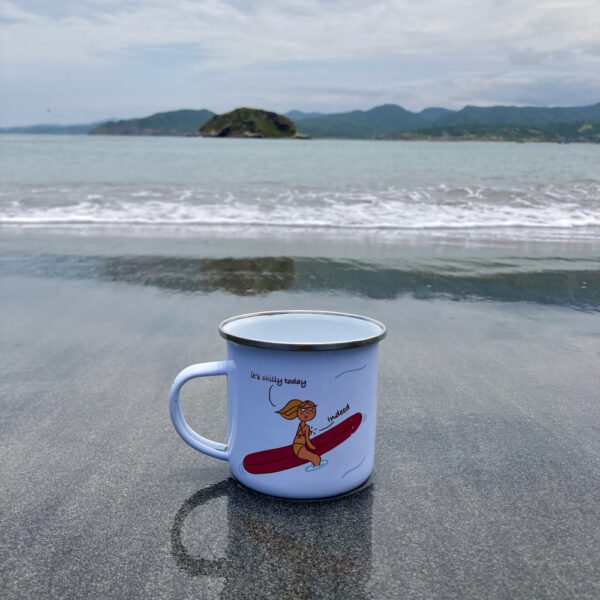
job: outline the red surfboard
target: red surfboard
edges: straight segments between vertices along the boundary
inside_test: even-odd
[[[258,452],[247,455],[244,459],[243,466],[248,473],[255,474],[261,474],[272,473],[296,467],[309,462],[298,457],[294,453],[292,445]],[[311,451],[321,456],[349,438],[358,428],[362,421],[362,413],[356,413],[329,430],[311,439],[316,449]]]

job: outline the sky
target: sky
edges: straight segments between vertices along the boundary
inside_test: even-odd
[[[484,106],[497,104],[571,106],[595,104],[600,101],[600,1],[594,0],[253,0],[0,0],[0,126],[46,123],[85,123],[114,118],[132,118],[180,108],[207,108],[219,114],[243,105],[282,112],[290,110],[340,112],[393,103],[414,111],[433,106],[457,109],[469,104]]]

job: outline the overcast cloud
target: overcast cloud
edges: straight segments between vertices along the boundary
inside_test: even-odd
[[[242,105],[257,106],[283,112],[293,108],[330,112],[370,108],[381,103],[396,103],[414,111],[430,106],[459,108],[466,104],[584,105],[600,102],[600,2],[596,0],[422,0],[418,1],[290,0],[245,1],[203,0],[86,0],[53,2],[46,0],[0,1],[0,126],[50,122],[86,122],[113,117],[126,118],[179,108],[208,108],[220,113]]]

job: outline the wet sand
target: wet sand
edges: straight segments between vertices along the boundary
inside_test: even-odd
[[[261,241],[242,236],[133,237],[31,232],[4,233],[0,241],[1,379],[1,527],[3,597],[204,598],[597,598],[600,594],[600,317],[598,244],[410,241],[381,243],[316,239]],[[241,489],[229,478],[227,465],[191,450],[175,433],[168,415],[168,391],[174,375],[187,364],[224,358],[225,344],[216,331],[219,321],[232,315],[279,308],[311,308],[367,314],[386,323],[389,333],[381,345],[377,454],[371,484],[351,497],[310,504],[278,501]],[[225,380],[214,378],[189,383],[183,398],[187,419],[207,437],[226,440]]]

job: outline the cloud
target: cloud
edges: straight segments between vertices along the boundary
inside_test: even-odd
[[[500,102],[533,105],[551,104],[561,106],[567,105],[574,106],[598,103],[600,99],[600,79],[589,76],[569,76],[556,77],[539,77],[501,78],[494,80],[488,84],[472,90],[473,97],[477,98],[483,103],[487,104],[491,102],[496,103]],[[551,98],[551,103],[547,100]]]
[[[566,9],[564,3],[548,0],[521,3],[460,0],[453,2],[451,9],[445,0],[417,2],[373,2],[337,1],[324,3],[318,0],[253,2],[210,0],[196,2],[187,0],[132,2],[96,1],[49,3],[43,0],[26,0],[19,2],[3,2],[5,16],[17,20],[2,34],[11,60],[23,63],[73,62],[108,59],[131,46],[157,44],[196,44],[206,56],[219,57],[211,61],[201,61],[199,65],[225,67],[256,62],[379,58],[395,54],[442,57],[447,53],[480,51],[482,60],[499,49],[508,49],[514,52],[549,52],[580,47],[597,41],[597,20],[600,10],[596,0],[573,0]]]
[[[47,88],[47,73],[83,100],[86,94],[75,91],[74,77],[98,94],[111,81],[122,81],[121,106],[140,105],[133,95],[166,105],[174,98],[189,96],[188,106],[200,95],[214,102],[213,109],[222,110],[229,102],[246,104],[246,98],[261,100],[261,88],[284,103],[327,110],[365,108],[384,101],[399,102],[412,109],[455,102],[521,102],[525,97],[554,104],[552,82],[581,82],[582,94],[567,94],[568,84],[563,84],[556,98],[580,97],[584,93],[596,93],[600,79],[600,4],[595,0],[530,0],[525,3],[515,0],[425,0],[421,1],[293,0],[233,1],[215,0],[87,0],[51,2],[44,0],[0,0],[4,23],[0,37],[2,57],[1,84],[9,90],[3,98]],[[152,82],[168,73],[180,83],[159,93]],[[128,78],[137,81],[137,89],[129,89]],[[222,86],[220,94],[209,86]],[[299,103],[299,90],[305,91]]]

